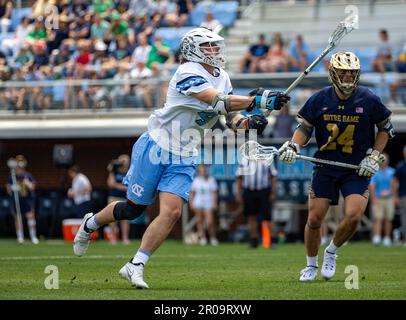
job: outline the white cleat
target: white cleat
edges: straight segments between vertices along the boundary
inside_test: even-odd
[[[24,238],[23,237],[19,237],[18,236],[17,241],[19,244],[23,244],[24,242]]]
[[[143,277],[144,271],[144,267],[143,263],[135,264],[131,262],[128,262],[120,269],[119,274],[120,276],[128,281],[137,288],[143,289],[147,289],[149,288],[148,284],[144,281]]]
[[[213,246],[218,246],[219,244],[218,240],[215,238],[211,238],[210,240],[210,244]]]
[[[80,226],[78,231],[74,239],[74,243],[73,247],[74,253],[75,255],[80,257],[84,255],[85,255],[89,245],[90,239],[92,233],[86,232],[84,229],[85,224],[89,218],[93,216],[93,213],[87,213],[84,217],[81,225]]]
[[[374,235],[372,241],[373,245],[380,245],[381,243],[381,237],[377,235]]]
[[[329,253],[326,249],[324,255],[321,273],[322,276],[327,280],[331,279],[334,275],[336,270],[336,263],[337,255],[333,253]]]
[[[35,237],[31,239],[32,243],[36,245],[37,244],[39,244],[39,242],[38,238]]]
[[[382,241],[383,246],[387,247],[391,247],[392,243],[391,239],[388,237],[384,237],[383,242]]]
[[[202,246],[208,245],[206,244],[208,243],[206,238],[202,238],[199,240],[199,244]]]
[[[314,281],[317,275],[318,271],[318,267],[314,266],[307,266],[307,267],[303,269],[300,273],[300,275],[301,275],[299,280],[303,282],[310,281]]]

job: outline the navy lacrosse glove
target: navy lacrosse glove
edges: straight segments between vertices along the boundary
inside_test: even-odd
[[[248,116],[248,125],[249,129],[256,129],[258,134],[261,135],[264,130],[268,124],[268,122],[265,116],[261,115],[250,115],[252,116]]]
[[[249,94],[249,96],[255,96],[255,98],[247,109],[247,111],[251,111],[255,108],[270,110],[270,111],[275,110],[280,110],[290,100],[289,96],[280,91],[275,91],[267,90],[263,88],[258,88],[253,90]]]

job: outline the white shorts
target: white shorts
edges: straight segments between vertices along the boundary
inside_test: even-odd
[[[194,200],[193,206],[194,208],[202,210],[210,209],[214,208],[213,207],[211,202],[200,202],[202,201],[195,202]]]

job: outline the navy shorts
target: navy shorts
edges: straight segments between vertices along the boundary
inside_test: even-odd
[[[330,167],[323,167],[315,166],[313,170],[311,185],[309,193],[311,197],[331,199],[331,205],[338,205],[339,193],[340,191],[344,198],[352,194],[358,194],[363,196],[368,199],[369,195],[368,187],[370,182],[370,178],[359,176],[355,170],[346,170],[334,169]]]
[[[33,200],[28,198],[21,198],[20,196],[19,201],[19,202],[21,214],[26,214],[33,211],[33,206],[32,204]],[[12,197],[13,210],[15,214],[16,213],[16,209],[15,204],[14,197]]]
[[[260,216],[263,220],[270,221],[271,219],[271,212],[270,193],[270,189],[256,190],[253,191],[246,189],[243,190],[244,213],[245,217],[255,215]]]

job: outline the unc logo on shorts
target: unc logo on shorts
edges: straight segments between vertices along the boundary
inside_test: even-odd
[[[133,184],[135,185],[132,185],[131,189],[132,193],[134,193],[137,197],[141,197],[143,192],[144,192],[144,188],[141,186],[137,184]]]

